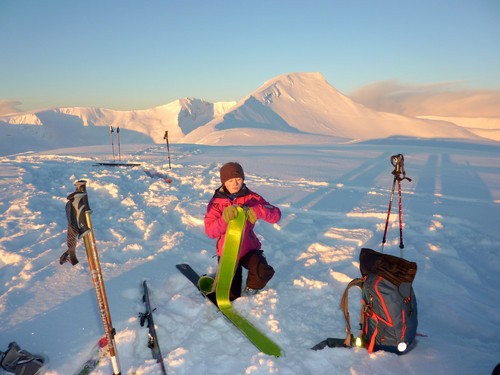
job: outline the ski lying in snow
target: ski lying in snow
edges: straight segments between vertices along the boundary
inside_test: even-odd
[[[148,347],[151,349],[153,358],[157,360],[160,365],[161,369],[163,375],[166,375],[166,371],[162,355],[160,349],[154,323],[152,314],[155,309],[151,309],[148,286],[146,280],[143,283],[143,301],[146,307],[146,312],[139,314],[140,322],[142,328],[147,321],[147,326],[149,330],[148,335]]]
[[[258,349],[267,354],[277,356],[277,357],[281,355],[281,350],[278,345],[262,334],[260,331],[244,318],[238,315],[236,311],[233,312],[240,317],[241,321],[245,320],[245,323],[242,322],[243,328],[238,325],[233,319],[238,319],[235,315],[232,320],[223,311],[219,309],[233,324],[243,332]],[[175,267],[196,287],[205,298],[211,302],[218,308],[214,293],[208,295],[199,290],[198,286],[198,282],[200,275],[194,271],[190,265],[186,264],[179,264]],[[253,340],[254,336],[257,343]],[[266,345],[267,341],[270,345]]]
[[[192,282],[195,287],[197,287],[201,294],[210,301],[217,307],[217,303],[214,294],[207,294],[200,290],[198,286],[198,282],[201,276],[193,270],[191,266],[187,264],[177,264],[176,267],[188,280]]]
[[[131,167],[139,166],[142,164],[138,163],[124,163],[106,162],[100,162],[96,164],[93,165],[96,166],[114,166]]]
[[[103,358],[107,357],[109,350],[108,351],[107,339],[104,335],[92,348],[90,357],[82,366],[79,371],[76,372],[76,375],[88,375],[92,373],[97,367]]]
[[[230,289],[238,259],[242,236],[245,227],[247,216],[243,208],[237,207],[238,213],[236,218],[230,221],[227,228],[223,254],[221,258],[215,281],[216,285],[215,290],[216,299],[215,304],[224,315],[263,353],[277,357],[281,356],[281,348],[264,334],[250,322],[236,311],[232,305],[229,296]],[[188,265],[178,265],[177,267],[192,283],[198,287],[199,276]],[[210,298],[210,293],[206,296],[213,302]]]

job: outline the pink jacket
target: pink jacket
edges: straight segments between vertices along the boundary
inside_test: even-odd
[[[217,255],[221,256],[223,252],[223,247],[225,239],[225,235],[228,224],[224,220],[222,214],[225,208],[231,205],[252,207],[258,219],[273,224],[278,222],[281,217],[281,212],[279,208],[268,203],[263,197],[247,188],[244,184],[242,189],[233,196],[228,195],[222,187],[217,190],[207,206],[207,210],[204,221],[205,225],[205,231],[208,237],[217,239],[216,248]],[[254,232],[254,225],[247,221],[242,241],[239,257],[242,257],[251,250],[261,250],[261,244]]]

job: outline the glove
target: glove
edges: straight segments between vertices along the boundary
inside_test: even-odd
[[[258,218],[255,212],[252,208],[248,208],[247,216],[247,220],[252,224],[255,224]]]
[[[227,223],[237,217],[238,212],[235,206],[232,205],[225,208],[222,215],[225,222]]]

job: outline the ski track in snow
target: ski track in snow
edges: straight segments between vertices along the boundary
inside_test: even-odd
[[[86,179],[97,248],[99,253],[124,374],[159,374],[159,368],[146,345],[147,329],[139,326],[137,315],[142,309],[140,282],[148,279],[162,354],[169,374],[211,374],[215,367],[220,374],[327,374],[331,373],[370,374],[430,373],[435,374],[488,374],[499,359],[498,316],[496,305],[500,296],[495,287],[500,267],[498,226],[500,193],[498,154],[412,147],[405,152],[407,173],[413,182],[402,181],[405,256],[419,265],[414,285],[419,307],[419,331],[429,336],[418,340],[415,350],[401,357],[379,351],[369,356],[365,350],[327,349],[317,352],[308,349],[327,337],[343,337],[345,325],[339,305],[341,294],[350,280],[359,276],[358,255],[362,246],[380,250],[392,183],[390,156],[387,147],[362,145],[307,147],[214,147],[183,145],[172,147],[172,170],[168,170],[167,147],[156,145],[128,154],[128,161],[143,164],[132,168],[107,168],[94,165],[101,156],[86,156],[25,153],[1,158],[0,180],[0,350],[15,340],[32,352],[42,352],[51,359],[48,375],[73,373],[103,332],[82,240],[77,245],[78,265],[59,265],[59,257],[66,249],[66,196],[73,191],[75,180]],[[189,262],[198,273],[215,272],[214,241],[204,235],[203,220],[206,206],[219,182],[218,171],[223,162],[237,159],[245,168],[248,186],[282,209],[282,220],[274,225],[259,222],[256,229],[267,257],[278,273],[263,292],[235,300],[235,307],[283,348],[285,356],[277,359],[261,354],[201,296],[175,268],[176,263]],[[400,254],[396,191],[389,223],[385,252]],[[352,320],[359,315],[360,299],[356,290],[349,295]],[[173,183],[146,175],[145,169],[167,173]],[[109,374],[109,363],[105,360],[94,374]]]

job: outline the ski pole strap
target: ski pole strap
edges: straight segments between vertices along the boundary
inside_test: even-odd
[[[148,321],[148,328],[149,326],[149,320],[150,316],[148,312],[144,312],[143,314],[142,312],[138,314],[138,316],[140,320],[140,326],[143,327],[146,321],[147,319]]]
[[[79,262],[76,256],[76,250],[77,238],[79,233],[76,218],[72,204],[72,202],[68,200],[65,207],[66,214],[68,223],[67,230],[67,244],[68,250],[61,255],[60,260],[61,265],[68,261],[73,265],[79,264]]]
[[[391,164],[395,167],[391,174],[393,174],[395,179],[399,181],[404,180],[413,181],[408,177],[406,177],[406,174],[404,164],[404,157],[401,153],[396,155],[392,155],[390,158]],[[400,176],[402,175],[403,177]]]
[[[79,262],[76,256],[76,251],[77,239],[85,235],[91,231],[86,221],[85,212],[90,210],[86,190],[86,180],[80,180],[75,183],[76,191],[67,196],[67,202],[65,208],[68,225],[67,230],[67,242],[68,250],[60,256],[60,265],[68,261],[73,265],[79,264]]]
[[[348,309],[348,293],[350,288],[354,286],[359,286],[357,287],[362,288],[363,282],[363,278],[356,278],[351,281],[346,288],[341,298],[340,307],[343,312],[346,323],[346,338],[344,341],[345,346],[349,347],[352,345],[351,340],[352,339],[351,330],[350,317]]]

